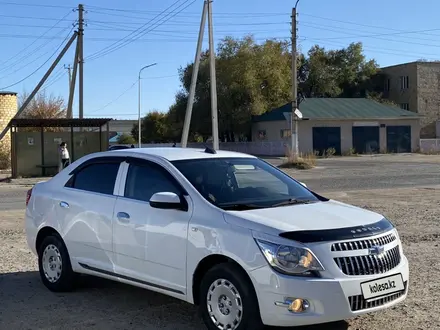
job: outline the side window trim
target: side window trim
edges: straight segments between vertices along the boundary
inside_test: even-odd
[[[115,183],[113,194],[115,197],[120,196],[121,190],[122,189],[124,189],[125,185],[126,178],[128,170],[128,165],[125,160],[124,161],[120,163],[118,172]]]
[[[116,184],[114,194],[119,197],[124,197],[125,199],[125,188],[127,180],[129,165],[125,159],[120,165],[120,170],[119,174],[120,174],[119,180],[120,180],[116,190]]]

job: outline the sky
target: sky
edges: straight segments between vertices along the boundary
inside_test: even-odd
[[[84,52],[84,116],[91,117],[125,119],[137,119],[138,107],[138,90],[137,79],[140,68],[149,64],[158,63],[142,72],[142,115],[154,110],[165,111],[173,104],[175,95],[181,88],[177,70],[194,60],[203,4],[203,0],[123,0],[88,0],[84,4],[85,11]],[[298,6],[298,48],[305,53],[315,44],[331,49],[343,48],[352,42],[363,42],[366,57],[377,61],[379,65],[386,66],[423,59],[440,60],[440,23],[438,16],[440,1],[421,0],[417,3],[409,0],[300,0]],[[0,1],[0,91],[31,92],[53,62],[75,28],[78,2],[70,0],[18,0]],[[226,36],[242,37],[251,33],[259,43],[271,38],[290,39],[290,16],[295,0],[213,0],[214,39],[216,44]],[[64,97],[67,104],[69,81],[66,66],[73,65],[74,49],[72,45],[43,86],[45,93]],[[73,115],[78,116],[78,89],[76,88]],[[208,49],[208,36],[206,27],[203,48]]]

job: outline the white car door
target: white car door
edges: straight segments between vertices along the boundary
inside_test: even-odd
[[[192,206],[190,200],[185,191],[172,174],[158,164],[150,161],[138,159],[132,159],[125,165],[127,174],[125,180],[121,180],[121,191],[115,205],[113,227],[113,241],[114,261],[116,272],[122,275],[127,279],[158,289],[166,291],[170,294],[186,294],[186,258],[188,226],[192,213]],[[179,195],[184,202],[188,206],[188,210],[170,209],[163,209],[152,207],[149,202],[152,195],[159,192],[171,192]]]
[[[112,230],[113,210],[117,197],[114,193],[120,176],[119,171],[124,157],[98,157],[85,162],[77,167],[64,187],[54,198],[58,221],[62,221],[63,236],[71,258],[74,269],[80,267],[91,270],[98,269],[108,271],[112,269]]]

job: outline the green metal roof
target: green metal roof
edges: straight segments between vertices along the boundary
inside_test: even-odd
[[[299,108],[303,115],[304,119],[317,120],[326,120],[363,119],[386,119],[409,118],[417,119],[421,117],[418,114],[410,111],[404,110],[396,106],[392,106],[380,103],[370,99],[362,98],[312,98],[304,100],[300,105]],[[254,122],[277,121],[287,120],[283,113],[291,113],[291,102],[281,107],[252,118]]]

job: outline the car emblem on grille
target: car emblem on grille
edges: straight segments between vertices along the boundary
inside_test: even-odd
[[[385,250],[383,246],[374,246],[369,249],[369,253],[372,255],[382,255],[380,254],[384,253],[384,249]]]

